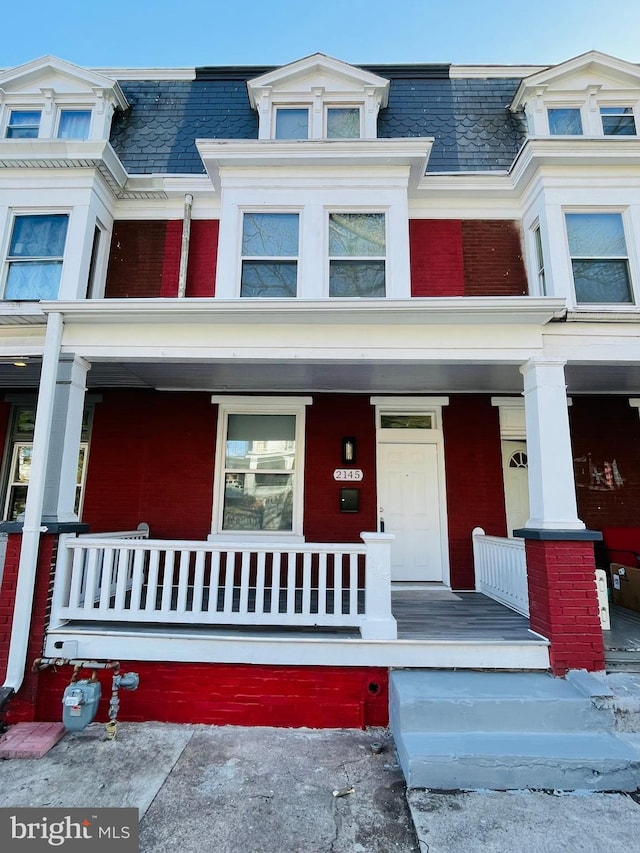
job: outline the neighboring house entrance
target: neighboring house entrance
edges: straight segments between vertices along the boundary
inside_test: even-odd
[[[503,474],[507,528],[508,536],[512,537],[514,529],[523,528],[529,516],[528,466],[526,441],[502,440]]]
[[[448,582],[446,515],[443,445],[441,423],[441,406],[446,404],[446,398],[428,399],[415,398],[411,401],[396,399],[402,407],[394,405],[395,399],[373,398],[372,402],[378,403],[377,413],[378,467],[378,504],[381,529],[396,536],[392,546],[392,581],[435,582]]]

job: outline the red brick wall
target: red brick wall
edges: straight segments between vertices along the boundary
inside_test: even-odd
[[[569,411],[579,516],[590,529],[601,530],[605,527],[640,526],[640,420],[637,409],[629,406],[628,397],[604,396],[574,397]],[[616,481],[613,475],[616,468],[623,482]],[[599,472],[604,482],[598,482],[594,472]]]
[[[506,536],[506,527],[498,408],[491,406],[490,397],[482,395],[464,396],[450,396],[450,403],[443,411],[451,583],[456,589],[471,589],[475,586],[473,564],[471,534],[474,527],[481,526],[488,535]]]
[[[550,661],[554,674],[563,675],[570,669],[603,670],[605,665],[603,641],[594,578],[595,563],[593,543],[576,541],[542,541],[526,540],[526,549],[531,629],[551,640]]]
[[[34,660],[42,656],[45,623],[48,618],[50,600],[53,584],[53,568],[56,562],[58,537],[53,535],[41,535],[29,638],[26,659],[24,681],[16,696],[11,699],[7,711],[6,718],[9,723],[34,720],[39,682],[38,676],[31,671]],[[22,534],[10,534],[8,538],[7,556],[0,599],[0,616],[7,617],[6,629],[9,633],[11,629],[22,538]],[[8,651],[8,637],[7,642],[0,645],[0,673],[5,676]]]
[[[360,542],[360,533],[364,531],[375,532],[377,521],[375,456],[376,451],[375,428],[375,411],[366,395],[314,395],[313,405],[307,407],[306,418],[307,440],[306,444],[305,477],[306,481],[304,523],[306,540],[318,542]],[[357,487],[360,491],[360,510],[356,513],[341,513],[339,506],[340,487]],[[357,443],[357,456],[355,466],[343,465],[341,458],[341,439],[345,436],[355,436]],[[362,469],[365,478],[359,483],[338,482],[333,479],[334,469],[342,467],[356,467]]]
[[[181,220],[159,221],[132,221],[118,220],[114,224],[105,294],[106,298],[132,298],[177,297],[183,224]],[[215,220],[192,220],[191,227],[186,295],[192,297],[214,296],[219,222]]]
[[[204,539],[210,530],[212,508],[213,468],[216,422],[216,407],[212,405],[208,394],[125,391],[104,393],[102,402],[96,404],[91,440],[83,518],[95,530],[129,529],[144,521],[150,523],[152,535],[158,537]]]
[[[134,661],[121,662],[121,671],[134,671],[140,674],[140,686],[136,692],[121,691],[120,721],[137,721],[190,722],[223,725],[257,725],[323,728],[336,727],[361,727],[388,724],[388,671],[384,668],[311,666],[307,667],[228,664],[153,663]],[[38,719],[55,720],[60,718],[60,701],[72,669],[65,667],[56,672],[50,669],[39,674],[40,689],[37,711]],[[106,723],[111,679],[106,672],[99,674],[103,694],[96,720]]]
[[[464,296],[464,266],[462,246],[462,223],[458,220],[423,220],[415,219],[409,221],[409,229],[411,268],[411,295],[418,297]]]
[[[465,296],[515,296],[527,294],[528,288],[522,253],[520,234],[517,223],[499,220],[464,220],[462,224],[464,262]]]

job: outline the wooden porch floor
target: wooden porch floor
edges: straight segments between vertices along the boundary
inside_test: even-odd
[[[617,666],[628,668],[640,669],[640,613],[611,603],[610,610],[611,630],[603,632],[603,636],[605,648],[605,658],[608,668]]]
[[[445,590],[392,590],[392,611],[398,626],[398,639],[429,640],[476,640],[539,641],[539,637],[529,631],[529,620],[523,616],[480,593],[472,592],[453,592]]]

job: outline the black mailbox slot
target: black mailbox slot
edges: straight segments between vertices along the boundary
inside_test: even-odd
[[[360,490],[356,488],[340,488],[340,512],[359,512],[359,496]]]

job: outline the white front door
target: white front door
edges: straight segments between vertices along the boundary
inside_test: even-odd
[[[385,443],[379,443],[378,458],[379,509],[385,532],[394,534],[396,538],[392,545],[392,581],[442,582],[443,578],[442,528],[440,511],[440,484],[438,458],[438,446],[433,443]]]
[[[507,528],[507,535],[511,537],[514,529],[524,528],[529,516],[528,466],[526,441],[502,440],[503,474]]]

